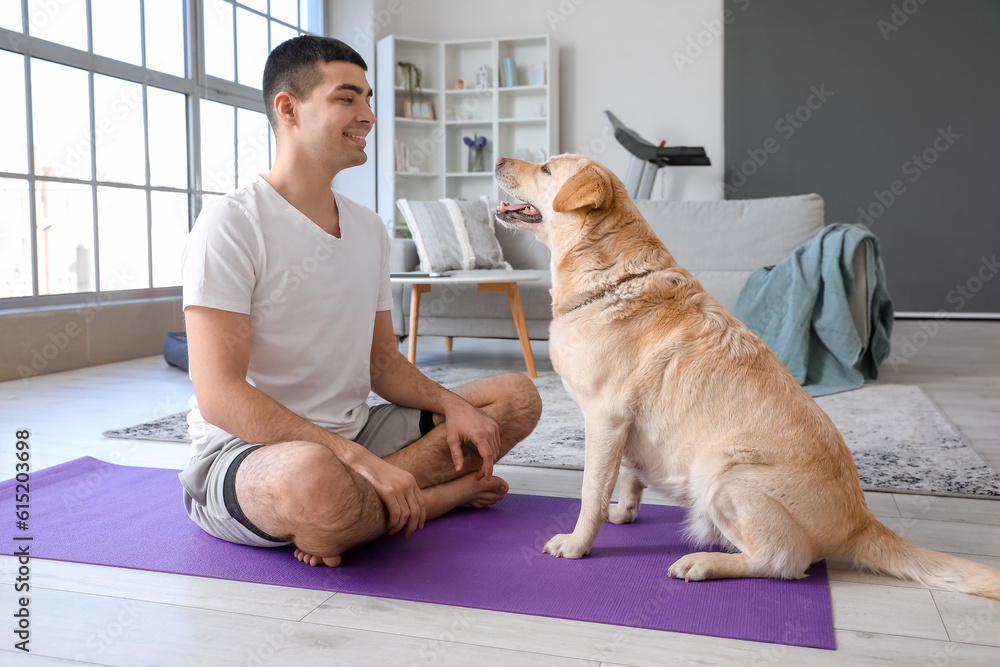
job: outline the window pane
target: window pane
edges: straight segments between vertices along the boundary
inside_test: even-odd
[[[98,212],[98,233],[100,253],[100,287],[102,291],[144,288],[149,286],[148,269],[148,245],[146,193],[142,190],[106,187],[99,187],[97,192]]]
[[[184,193],[168,193],[155,191],[151,193],[153,280],[153,287],[162,287],[181,285],[181,258],[188,233],[188,195]]]
[[[87,71],[32,58],[30,63],[32,82],[32,100],[34,152],[36,173],[61,177],[91,179],[91,145],[89,87]]]
[[[82,50],[88,50],[87,31],[86,0],[28,0],[28,31],[30,35]]]
[[[24,56],[0,50],[0,90],[4,91],[4,102],[0,106],[0,127],[5,128],[0,134],[0,171],[27,173],[27,137],[24,74]]]
[[[235,51],[233,29],[233,6],[222,0],[207,0],[204,7],[205,29],[206,74],[231,81],[234,81],[234,57]]]
[[[267,13],[267,0],[238,0],[239,4],[255,9],[263,13]]]
[[[33,294],[29,200],[28,184],[27,180],[0,179],[0,258],[0,298],[11,297],[29,296]]]
[[[276,141],[276,136],[273,129],[269,126],[269,135],[270,153],[271,159],[269,169],[273,166],[277,150]]]
[[[298,0],[271,0],[270,13],[272,17],[280,20],[294,26],[298,26]]]
[[[5,2],[0,5],[0,27],[17,32],[23,32],[22,22],[21,2]]]
[[[93,43],[94,53],[118,60],[138,65],[142,65],[141,54],[141,29],[139,0],[91,0]]]
[[[39,294],[55,294],[93,291],[95,287],[93,275],[94,258],[93,219],[93,195],[91,186],[38,181],[35,188],[36,202]]]
[[[97,180],[127,183],[142,185],[146,184],[145,165],[145,150],[143,124],[143,92],[140,84],[101,75],[94,74],[94,83]]]
[[[188,149],[186,99],[183,94],[148,86],[147,90],[150,181],[151,185],[184,188],[188,187]]]
[[[145,19],[146,51],[146,67],[152,69],[181,77],[185,76],[184,25],[184,15],[183,0],[156,0],[152,2],[148,1],[144,3]]]
[[[264,17],[244,9],[240,8],[237,12],[238,83],[260,89],[262,85],[263,69],[268,53],[268,21]]]
[[[300,0],[300,28],[304,31],[310,32],[316,34],[323,34],[322,28],[319,24],[319,18],[321,10],[317,4],[318,0]]]
[[[243,187],[257,180],[258,175],[267,172],[269,168],[269,160],[268,149],[269,145],[268,122],[264,114],[240,108],[237,112],[238,144],[237,148],[238,166],[237,170],[238,178],[237,188]]]
[[[270,44],[272,49],[287,40],[298,36],[299,32],[282,24],[272,21],[270,22],[271,36],[271,40]]]
[[[202,190],[214,192],[229,192],[235,188],[235,144],[234,107],[206,100],[201,100],[201,162]]]

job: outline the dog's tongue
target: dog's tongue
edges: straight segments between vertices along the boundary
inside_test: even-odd
[[[521,204],[510,204],[505,202],[501,202],[500,207],[500,211],[519,211],[525,209],[530,205],[525,203]]]

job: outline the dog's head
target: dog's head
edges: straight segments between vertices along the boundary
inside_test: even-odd
[[[612,207],[615,198],[614,177],[606,167],[582,155],[565,154],[552,157],[541,165],[508,158],[499,158],[495,170],[495,177],[502,189],[514,197],[523,200],[526,204],[508,204],[504,201],[498,206],[496,217],[506,227],[529,230],[551,248],[560,237],[575,235],[589,220],[598,219]]]

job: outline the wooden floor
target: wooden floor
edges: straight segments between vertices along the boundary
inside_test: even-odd
[[[838,650],[833,652],[288,588],[40,560],[30,561],[31,655],[13,649],[16,560],[2,556],[0,566],[0,664],[205,665],[604,665],[740,664],[755,665],[1000,665],[1000,603],[851,571],[843,563],[831,563],[831,589]],[[183,410],[192,389],[186,375],[152,358],[0,384],[2,424],[0,478],[11,478],[14,470],[14,430],[31,429],[32,465],[35,470],[86,455],[121,464],[182,468],[188,457],[187,445],[103,439],[99,433]],[[1000,470],[1000,322],[944,322],[930,335],[915,322],[898,321],[894,334],[895,359],[884,366],[880,382],[920,384],[992,465]],[[957,499],[874,493],[868,495],[870,506],[888,524],[916,543],[1000,567],[1000,501]],[[454,352],[445,354],[443,339],[421,339],[419,364],[451,364],[521,370],[523,361],[517,341],[456,340]],[[514,492],[578,497],[581,477],[578,472],[497,466]],[[533,345],[540,372],[551,368],[544,341]],[[4,521],[12,521],[13,507],[4,507]]]

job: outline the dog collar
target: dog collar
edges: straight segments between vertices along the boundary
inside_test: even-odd
[[[602,291],[590,297],[586,300],[576,305],[563,313],[561,314],[568,314],[597,301],[601,299],[622,285],[632,280],[646,276],[653,272],[651,270],[638,274],[632,274],[625,277]]]

